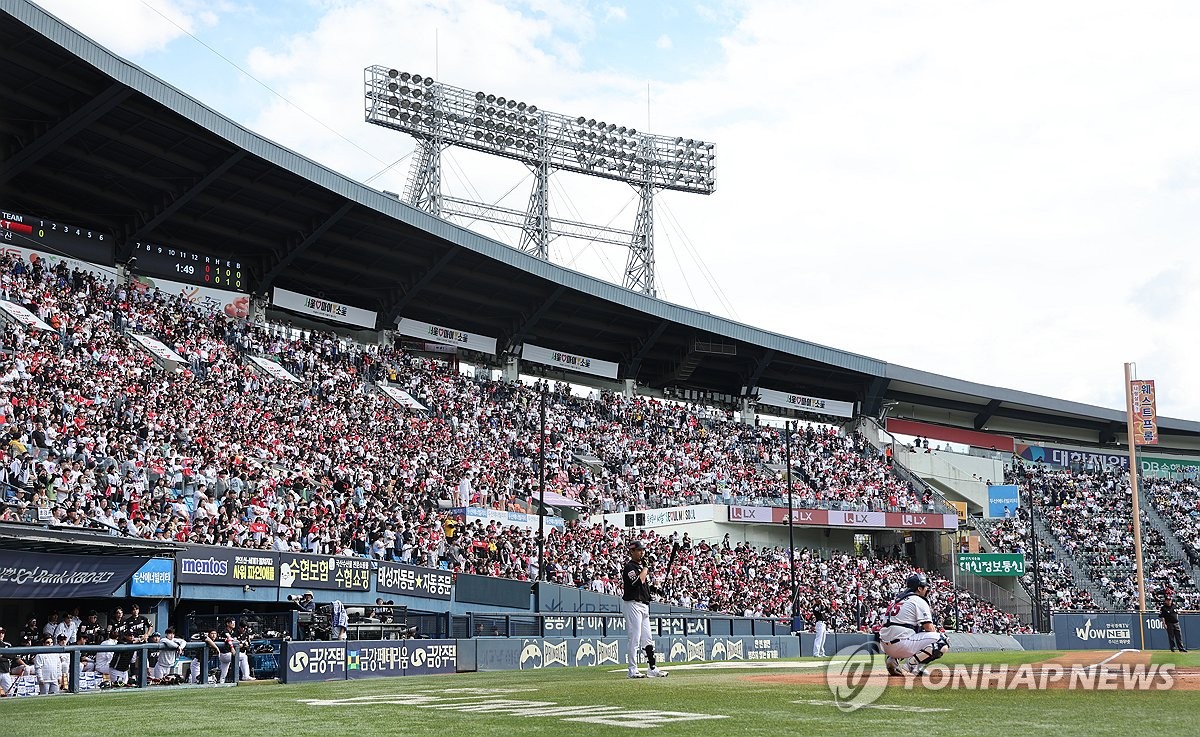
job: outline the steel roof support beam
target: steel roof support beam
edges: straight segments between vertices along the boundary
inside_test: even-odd
[[[427,269],[412,285],[405,289],[392,307],[386,312],[384,324],[389,326],[397,320],[403,310],[424,287],[430,283],[454,258],[458,252],[458,247],[450,247],[441,258]]]
[[[656,343],[665,331],[670,325],[669,321],[664,321],[660,322],[649,336],[643,341],[634,354],[629,364],[629,369],[627,377],[636,378],[640,370],[641,363],[649,351]]]
[[[118,105],[132,94],[132,90],[121,83],[115,83],[55,124],[43,134],[13,154],[6,163],[0,175],[0,185],[4,185]]]
[[[992,417],[1001,404],[1001,400],[991,399],[982,411],[974,417],[973,425],[976,430],[981,430]]]
[[[746,385],[746,394],[753,393],[767,368],[775,358],[776,352],[774,349],[768,349],[763,355],[761,359],[757,360],[754,370],[747,380]]]
[[[524,320],[514,333],[507,343],[510,350],[523,341],[525,337],[555,303],[565,290],[565,285],[559,285],[555,289],[538,307],[528,319]]]
[[[142,225],[126,237],[126,242],[137,241],[145,237],[215,181],[224,175],[246,155],[245,150],[238,150],[202,178],[195,181],[192,185],[159,206]]]
[[[1108,423],[1102,421],[1010,408],[999,408],[994,412],[994,416],[1043,424],[1094,430],[1098,432],[1106,427]],[[947,398],[927,396],[905,392],[894,392],[889,394],[888,398],[906,404],[946,409],[960,412],[977,414],[985,409],[984,406]]]
[[[881,410],[885,395],[890,384],[890,380],[884,377],[873,377],[867,390],[867,394],[863,403],[864,408],[863,413],[869,416],[878,418]]]
[[[267,295],[275,280],[281,272],[291,265],[294,260],[324,236],[324,234],[352,209],[356,203],[352,200],[348,200],[320,224],[314,228],[296,245],[285,249],[284,253],[269,270],[261,281],[258,288],[260,294]]]

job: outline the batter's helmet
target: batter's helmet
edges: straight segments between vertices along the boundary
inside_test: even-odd
[[[919,573],[912,573],[906,580],[906,588],[910,591],[916,592],[919,587],[927,587],[930,585],[926,575]]]

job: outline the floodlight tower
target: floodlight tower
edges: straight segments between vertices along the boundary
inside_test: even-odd
[[[715,191],[715,144],[681,137],[670,138],[581,116],[572,118],[502,96],[441,84],[429,77],[376,65],[365,69],[365,121],[411,135],[418,140],[418,154],[412,166],[404,196],[406,202],[435,216],[458,215],[521,229],[520,250],[548,261],[550,240],[560,235],[626,246],[629,250],[623,286],[652,295],[656,295],[653,202],[657,191],[672,190],[708,195]],[[535,175],[527,209],[522,211],[441,194],[440,154],[452,145],[522,162]],[[633,230],[555,218],[549,214],[549,186],[551,173],[561,170],[624,182],[638,190],[639,206]]]

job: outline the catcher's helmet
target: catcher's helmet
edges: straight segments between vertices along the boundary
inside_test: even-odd
[[[914,573],[906,578],[906,588],[910,591],[916,592],[919,587],[927,587],[930,585],[926,576],[921,573]]]

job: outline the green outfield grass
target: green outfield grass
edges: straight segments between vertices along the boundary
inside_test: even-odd
[[[677,667],[667,679],[628,681],[622,668],[575,668],[293,685],[253,684],[236,687],[133,689],[84,695],[0,700],[0,720],[11,727],[67,735],[225,735],[325,736],[436,735],[440,737],[520,734],[605,736],[641,734],[738,737],[753,735],[836,735],[882,737],[895,734],[1015,737],[1019,735],[1193,735],[1200,706],[1200,691],[1139,692],[1023,691],[924,691],[890,687],[875,705],[850,714],[838,711],[826,686],[767,683],[747,679],[754,676],[824,672],[820,667],[695,670]],[[424,708],[413,703],[431,696],[479,699],[502,698],[547,702],[559,706],[609,707],[608,714],[665,710],[725,718],[682,722],[644,729],[569,721],[564,717],[530,717]],[[1017,664],[1060,656],[1060,652],[956,654],[945,662]],[[311,705],[304,700],[335,700],[386,696],[389,703],[349,705]],[[451,692],[460,689],[513,689],[509,693],[487,696]],[[599,713],[588,707],[583,715]]]

